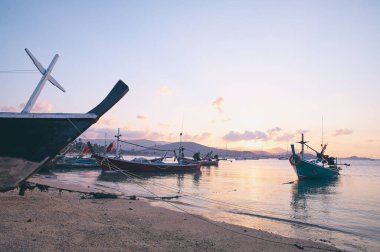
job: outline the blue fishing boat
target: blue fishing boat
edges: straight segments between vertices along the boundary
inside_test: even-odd
[[[337,158],[328,156],[324,153],[328,144],[322,145],[322,150],[319,152],[314,149],[308,145],[304,140],[304,137],[302,133],[302,139],[299,143],[303,146],[300,154],[296,154],[294,144],[291,145],[292,153],[293,154],[289,157],[289,161],[297,175],[299,179],[310,178],[331,178],[336,177],[340,174],[341,166],[349,166],[349,164],[338,164]],[[308,147],[316,153],[316,158],[312,159],[306,160],[304,156],[304,146]]]

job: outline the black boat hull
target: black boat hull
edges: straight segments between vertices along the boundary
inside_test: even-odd
[[[0,113],[0,191],[7,191],[13,189],[38,170],[40,167],[53,158],[66,146],[79,136],[93,124],[128,92],[128,86],[121,81],[119,81],[105,99],[96,107],[87,114],[36,114],[4,113]]]
[[[109,171],[113,170],[120,171],[118,170],[124,171],[123,170],[131,172],[160,172],[158,173],[165,172],[170,173],[175,172],[196,171],[200,171],[201,165],[198,163],[187,164],[167,163],[158,162],[158,163],[153,162],[143,163],[137,162],[118,159],[101,156],[102,155],[93,154],[93,157],[97,160],[98,164],[102,167],[102,171]]]

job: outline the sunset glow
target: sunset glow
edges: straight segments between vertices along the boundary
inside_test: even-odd
[[[380,3],[375,1],[238,1],[160,1],[144,2],[136,1],[80,2],[74,5],[63,2],[25,2],[1,1],[0,6],[2,41],[0,48],[0,70],[19,69],[36,69],[24,51],[27,46],[46,66],[57,52],[61,56],[52,74],[68,92],[64,94],[51,85],[47,85],[41,94],[36,112],[67,112],[84,113],[91,109],[120,78],[129,85],[130,92],[95,125],[84,134],[88,138],[103,138],[105,134],[112,137],[119,127],[125,139],[144,139],[166,141],[179,141],[179,133],[183,132],[184,140],[224,149],[265,150],[281,148],[285,151],[290,144],[299,141],[301,130],[312,146],[319,148],[322,141],[322,116],[324,121],[323,130],[323,141],[329,144],[328,151],[341,157],[356,156],[380,158],[380,84],[380,35]],[[34,72],[27,74],[0,74],[0,111],[21,110],[20,104],[25,104],[40,79],[40,75]],[[50,11],[39,14],[46,6]]]

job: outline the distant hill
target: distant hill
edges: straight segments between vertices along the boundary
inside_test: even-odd
[[[193,142],[182,142],[182,145],[185,150],[185,156],[191,157],[196,152],[200,152],[201,154],[205,154],[212,151],[214,156],[216,154],[222,157],[245,157],[245,158],[265,156],[271,156],[271,154],[267,152],[263,151],[254,151],[256,152],[246,151],[227,150],[211,147],[210,147]],[[178,150],[180,146],[180,142],[174,142],[176,143],[162,144],[164,145],[149,146],[152,147],[162,150]],[[173,155],[170,152],[169,155]]]
[[[167,155],[171,156],[173,155],[172,150],[176,150],[178,155],[178,153],[180,142],[171,143],[163,141],[154,141],[142,139],[138,140],[128,140],[127,142],[134,144],[143,146],[148,148],[137,146],[122,142],[120,142],[121,148],[124,153],[134,155],[159,155],[163,154],[166,150],[170,150]],[[192,157],[195,152],[200,152],[201,154],[205,154],[212,151],[214,156],[216,154],[222,157],[228,157],[232,158],[239,157],[247,158],[258,157],[271,157],[274,155],[265,151],[247,151],[227,150],[211,147],[210,147],[193,142],[182,142],[182,146],[184,147],[185,151],[185,156]],[[105,139],[91,139],[89,140],[92,144],[96,144],[101,146],[105,146]],[[114,140],[110,139],[106,141],[107,146]],[[85,142],[85,139],[80,141]]]
[[[346,157],[343,159],[358,160],[364,160],[371,161],[375,161],[376,159],[369,158],[365,157],[352,156],[350,157]]]

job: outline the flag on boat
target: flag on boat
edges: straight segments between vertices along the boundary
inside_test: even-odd
[[[85,145],[82,151],[83,154],[87,154],[91,153],[91,151],[88,145]]]
[[[113,142],[110,144],[109,145],[106,150],[107,153],[110,153],[114,148],[115,150],[116,146],[115,142]]]

